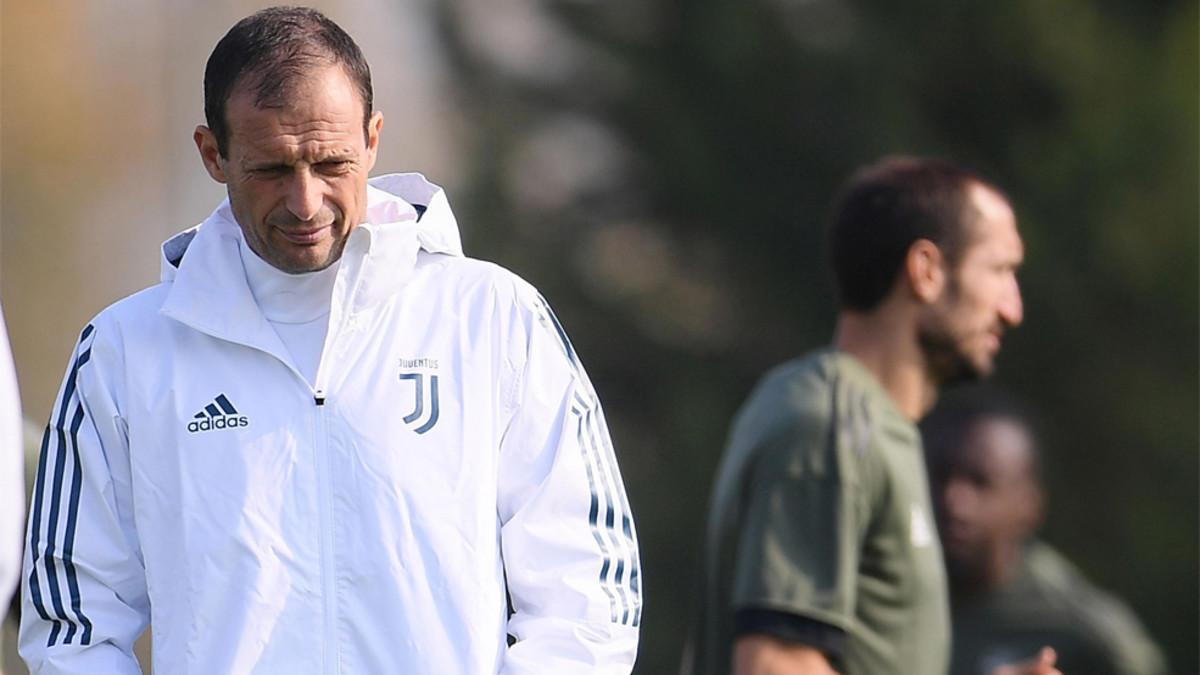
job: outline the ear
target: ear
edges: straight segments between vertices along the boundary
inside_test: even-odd
[[[926,239],[918,239],[908,249],[904,263],[904,273],[914,297],[924,304],[932,304],[940,297],[947,281],[943,254],[933,242]]]
[[[368,172],[373,169],[376,161],[378,146],[383,125],[383,115],[381,111],[374,111],[368,121],[366,131],[366,141],[367,159],[366,164]]]
[[[227,180],[223,164],[224,160],[220,155],[217,140],[214,133],[207,127],[199,124],[194,131],[194,140],[206,170],[213,179],[219,183],[225,184]]]
[[[1031,484],[1028,489],[1029,494],[1023,505],[1021,517],[1025,537],[1030,536],[1040,528],[1043,522],[1045,513],[1045,492],[1041,487],[1035,484]]]

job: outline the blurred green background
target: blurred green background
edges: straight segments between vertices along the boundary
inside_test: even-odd
[[[1015,205],[1029,256],[1021,275],[1027,319],[1006,341],[996,379],[1043,415],[1050,505],[1045,537],[1073,558],[1094,581],[1126,598],[1163,646],[1176,673],[1197,673],[1198,542],[1198,234],[1200,230],[1197,7],[1196,1],[1018,0],[1004,3],[860,0],[563,0],[453,0],[445,2],[315,3],[358,38],[374,68],[377,102],[387,116],[379,171],[420,170],[449,188],[469,254],[503,263],[540,287],[569,331],[605,404],[641,538],[647,604],[638,674],[674,673],[694,601],[707,494],[731,415],[767,367],[829,341],[834,313],[822,255],[822,227],[833,191],[853,168],[890,152],[946,156],[973,166],[1005,188]],[[207,53],[232,22],[265,3],[229,1],[210,7],[54,2],[3,5],[0,71],[0,279],[28,416],[44,420],[76,330],[107,302],[156,280],[155,247],[166,236],[203,218],[222,194],[206,179],[190,145],[191,128],[201,120],[200,78]]]

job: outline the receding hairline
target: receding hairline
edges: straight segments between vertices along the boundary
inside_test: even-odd
[[[962,240],[953,261],[955,267],[961,265],[968,251],[983,238],[981,224],[987,214],[980,206],[979,199],[992,197],[1008,211],[1008,215],[1015,221],[1015,214],[1008,196],[996,186],[979,177],[970,177],[964,184],[962,190],[964,196],[960,221]]]
[[[206,123],[214,133],[221,156],[226,157],[228,147],[227,104],[237,88],[250,87],[256,92],[250,103],[257,108],[286,105],[297,78],[302,80],[310,69],[332,62],[341,63],[362,100],[362,123],[364,134],[369,136],[369,125],[374,107],[370,68],[359,46],[343,28],[316,9],[291,6],[279,6],[261,10],[237,22],[217,43],[207,61],[204,73],[204,107]]]
[[[329,88],[321,86],[321,75],[335,69],[341,74],[345,88],[359,105],[361,112],[351,116],[356,120],[362,120],[363,143],[369,143],[369,127],[373,111],[367,110],[365,102],[353,79],[353,75],[345,65],[336,59],[328,59],[323,63],[310,61],[290,74],[288,81],[277,84],[271,96],[262,96],[261,81],[270,72],[248,72],[233,84],[226,99],[223,113],[228,143],[232,143],[235,136],[241,133],[231,117],[237,107],[247,104],[251,110],[287,111],[306,98],[304,91],[306,87],[319,87],[322,91]]]
[[[366,101],[356,84],[349,68],[332,54],[327,53],[308,53],[289,58],[283,75],[274,85],[266,85],[265,78],[278,75],[279,66],[262,66],[244,71],[233,83],[226,97],[226,104],[241,96],[253,95],[252,105],[258,109],[285,108],[295,96],[297,91],[316,81],[320,74],[331,69],[337,69],[363,108],[363,114],[369,116],[372,110],[366,110]]]

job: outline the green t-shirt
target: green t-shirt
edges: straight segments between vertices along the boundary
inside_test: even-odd
[[[853,357],[833,350],[824,350],[780,366],[765,377],[738,414],[716,480],[708,524],[705,555],[705,593],[687,660],[696,674],[712,675],[729,673],[736,611],[747,609],[772,610],[834,626],[846,634],[842,657],[832,665],[848,675],[943,675],[949,656],[949,623],[944,569],[931,511],[922,449],[917,428],[899,412],[878,381]]]
[[[1094,675],[1161,675],[1167,671],[1161,653],[1132,613],[1119,601],[1091,585],[1069,562],[1047,545],[1036,541],[1027,548],[1016,576],[1008,584],[983,596],[955,600],[952,606],[954,642],[951,672],[955,675],[979,675],[990,673],[997,665],[1024,660],[1034,655],[1044,645],[1055,647],[1058,656],[1056,666],[1064,673]]]

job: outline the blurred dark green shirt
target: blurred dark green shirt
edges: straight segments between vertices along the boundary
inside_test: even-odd
[[[984,675],[999,665],[1031,658],[1044,644],[1058,651],[1057,668],[1067,675],[1161,675],[1166,672],[1162,655],[1130,610],[1114,598],[1091,585],[1068,561],[1047,545],[1036,541],[1027,548],[1016,577],[1010,583],[988,594],[967,599],[955,598],[952,608],[954,643],[951,672],[955,675]]]
[[[710,510],[705,559],[706,590],[688,657],[695,674],[729,673],[736,611],[748,609],[773,610],[834,626],[846,634],[842,656],[833,665],[849,675],[939,675],[945,672],[949,654],[949,620],[943,564],[931,513],[922,449],[916,427],[900,413],[876,379],[854,358],[831,349],[779,366],[764,378],[737,416],[717,478]]]

